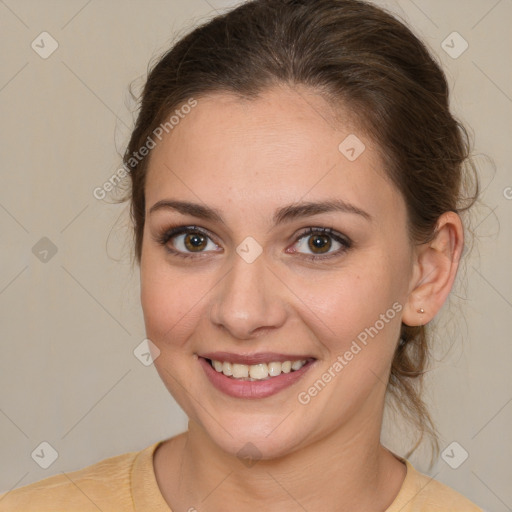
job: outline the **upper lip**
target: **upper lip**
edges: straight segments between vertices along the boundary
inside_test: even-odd
[[[264,352],[249,354],[239,354],[227,352],[212,352],[210,353],[197,354],[201,357],[208,359],[224,362],[228,362],[238,364],[252,365],[257,364],[273,362],[278,362],[316,359],[313,356],[305,355],[275,353],[273,352]]]

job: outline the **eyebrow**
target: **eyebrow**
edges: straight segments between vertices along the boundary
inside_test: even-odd
[[[273,219],[274,226],[275,225],[291,221],[298,218],[307,217],[319,214],[333,212],[339,212],[359,215],[371,222],[373,219],[371,215],[365,211],[355,206],[340,199],[333,199],[320,202],[307,202],[291,204],[277,209],[274,214]],[[173,210],[183,214],[192,216],[207,220],[225,223],[221,213],[218,209],[203,205],[186,201],[170,200],[161,200],[156,203],[149,209],[149,215],[160,210]]]

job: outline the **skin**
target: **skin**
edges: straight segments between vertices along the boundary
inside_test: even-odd
[[[154,455],[155,476],[163,496],[173,511],[221,511],[288,510],[384,511],[397,496],[406,474],[406,466],[380,443],[385,390],[402,323],[419,326],[431,320],[442,306],[452,286],[462,249],[463,233],[459,216],[447,211],[438,221],[438,236],[428,244],[417,246],[408,239],[406,207],[401,194],[385,175],[377,147],[342,110],[335,119],[329,106],[314,90],[280,87],[267,90],[256,99],[247,100],[222,92],[199,98],[197,106],[151,152],[145,191],[146,211],[141,263],[141,298],[147,334],[160,352],[154,362],[161,379],[189,417],[189,431],[164,442]],[[299,382],[268,398],[251,400],[226,396],[211,385],[196,357],[211,350],[247,354],[269,351],[314,356],[315,363]],[[325,373],[365,328],[372,326],[397,302],[402,308],[306,406],[296,398]],[[348,212],[327,212],[274,225],[271,220],[275,210],[288,204],[339,198],[367,212],[372,219]],[[324,254],[307,245],[315,235],[300,235],[308,227],[329,227],[353,241],[352,247],[326,260],[309,261],[306,256]],[[183,245],[187,234],[177,235],[166,246],[197,255],[189,259],[170,254],[157,238],[173,224],[201,227],[211,235],[197,253]],[[223,222],[202,219],[170,209],[150,210],[157,202],[170,199],[194,202],[220,210]],[[352,163],[337,148],[349,134],[356,134],[367,149]],[[235,250],[250,235],[264,251],[249,264]],[[257,448],[260,460],[248,468],[236,454],[249,442]],[[320,241],[331,242],[328,255],[343,247],[332,238],[320,236]]]

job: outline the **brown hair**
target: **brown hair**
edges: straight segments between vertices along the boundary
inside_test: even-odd
[[[470,160],[470,144],[466,129],[450,114],[448,85],[444,74],[425,46],[404,24],[382,9],[360,0],[252,0],[201,25],[179,40],[151,69],[142,93],[139,115],[123,160],[131,176],[131,214],[134,226],[136,259],[140,263],[145,213],[144,189],[148,158],[138,160],[133,157],[156,129],[176,108],[194,98],[217,92],[227,92],[246,97],[255,97],[269,87],[280,84],[305,85],[322,94],[334,108],[338,105],[347,107],[371,139],[378,144],[389,177],[403,194],[407,207],[411,243],[424,243],[434,237],[438,218],[446,211],[460,212],[470,207],[478,196],[478,180],[475,173],[473,180],[465,171],[475,169]],[[419,440],[407,457],[416,449],[426,432],[430,437],[437,455],[439,451],[437,430],[421,397],[421,384],[430,353],[426,326],[412,327],[402,324],[401,335],[392,364],[388,390],[404,416],[418,428]],[[462,194],[469,183],[475,183],[475,192],[466,199]]]

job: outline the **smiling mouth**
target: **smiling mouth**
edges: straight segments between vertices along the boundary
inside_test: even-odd
[[[313,358],[287,361],[277,361],[250,365],[233,363],[225,361],[221,361],[205,358],[215,371],[234,380],[245,381],[262,381],[269,380],[284,374],[292,373],[299,370],[309,362],[314,360]]]

